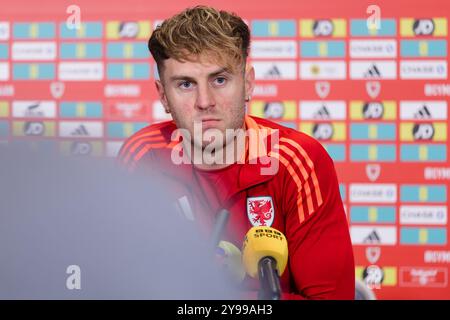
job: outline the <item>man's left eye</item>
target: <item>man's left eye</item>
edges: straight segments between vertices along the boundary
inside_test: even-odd
[[[225,84],[226,80],[226,78],[224,77],[219,77],[217,78],[216,78],[214,82],[216,83],[214,84],[221,85]]]

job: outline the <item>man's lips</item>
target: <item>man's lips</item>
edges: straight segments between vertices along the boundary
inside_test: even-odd
[[[205,129],[216,127],[219,124],[221,120],[216,118],[206,118],[199,120],[199,122],[204,130]]]
[[[203,123],[208,122],[215,122],[220,121],[220,119],[214,118],[206,118],[199,120]]]

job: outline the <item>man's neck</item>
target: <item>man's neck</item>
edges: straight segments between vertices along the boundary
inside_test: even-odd
[[[235,137],[233,140],[223,147],[219,149],[208,150],[207,148],[200,148],[197,146],[192,145],[188,146],[184,145],[185,151],[188,147],[189,151],[188,155],[191,160],[191,163],[197,168],[201,170],[209,171],[218,170],[225,168],[232,165],[245,158],[246,147],[245,146],[245,142],[239,141]]]
[[[206,171],[213,171],[223,169],[232,165],[233,164],[228,164],[224,163],[226,164],[214,164],[210,165],[204,164],[194,164],[194,167],[201,170]]]

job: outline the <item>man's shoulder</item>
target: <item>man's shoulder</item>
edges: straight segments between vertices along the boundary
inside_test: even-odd
[[[164,121],[166,122],[157,123],[149,125],[141,129],[128,138],[123,144],[119,153],[119,158],[124,159],[128,162],[129,160],[133,159],[137,162],[147,152],[152,149],[165,148],[171,143],[171,136],[176,127],[173,121]]]
[[[163,122],[155,123],[147,126],[141,129],[128,138],[127,141],[139,139],[150,135],[153,136],[159,136],[166,139],[168,137],[170,141],[170,137],[172,133],[176,128],[176,127],[173,121],[165,121]]]
[[[164,141],[168,143],[170,142],[171,136],[176,127],[173,121],[166,121],[149,125],[141,129],[135,133],[126,140],[124,144],[126,145],[127,143],[134,142],[132,143],[145,142],[157,141],[159,140]]]
[[[291,158],[295,156],[307,157],[313,160],[328,154],[320,142],[314,138],[302,132],[282,125],[269,120],[252,116],[252,117],[261,129],[268,128],[271,130],[277,130],[278,134],[278,144],[281,150],[290,150],[294,152],[284,152],[284,156]]]

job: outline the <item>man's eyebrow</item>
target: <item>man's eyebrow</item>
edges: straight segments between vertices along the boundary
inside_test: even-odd
[[[175,75],[169,78],[170,81],[175,81],[182,80],[192,82],[196,82],[196,81],[193,77],[186,75]],[[230,73],[229,69],[225,68],[222,68],[218,70],[213,72],[208,75],[208,78],[212,78],[220,74],[225,73]]]
[[[168,80],[172,81],[185,80],[183,81],[195,82],[195,79],[189,76],[181,75],[177,75],[170,77],[170,79]]]
[[[211,78],[223,73],[231,73],[228,68],[223,68],[219,69],[219,70],[209,74],[210,79]]]

